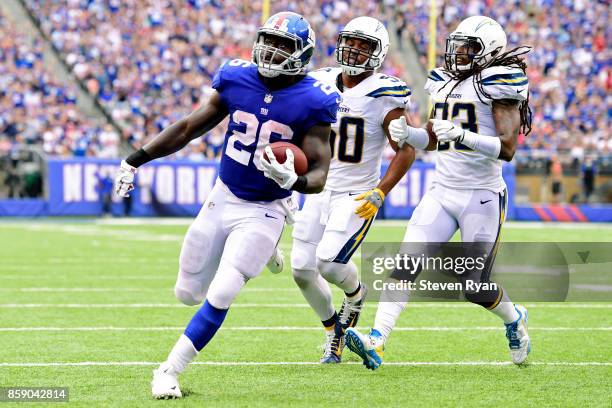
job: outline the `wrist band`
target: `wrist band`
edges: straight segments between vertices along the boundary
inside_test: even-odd
[[[300,192],[305,192],[307,185],[307,178],[304,176],[298,176],[297,180],[296,181],[291,188],[293,190]]]
[[[142,148],[137,151],[131,154],[126,160],[127,163],[132,166],[136,168],[152,160],[153,158]]]
[[[460,143],[475,150],[492,159],[498,159],[501,149],[501,142],[498,136],[484,136],[464,129],[464,134],[460,139]]]
[[[429,144],[429,136],[427,132],[424,128],[418,128],[408,127],[409,134],[406,142],[414,147],[422,150],[426,149]]]

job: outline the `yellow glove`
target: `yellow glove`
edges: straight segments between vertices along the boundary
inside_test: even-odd
[[[356,201],[363,200],[361,204],[355,211],[356,214],[362,218],[369,219],[375,216],[379,208],[382,206],[385,196],[384,192],[378,188],[374,189],[361,194],[355,198]]]

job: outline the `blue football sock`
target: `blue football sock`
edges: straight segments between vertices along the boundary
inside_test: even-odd
[[[218,309],[211,305],[206,300],[203,305],[193,317],[187,326],[184,333],[192,342],[196,350],[200,351],[213,337],[223,322],[229,309]]]

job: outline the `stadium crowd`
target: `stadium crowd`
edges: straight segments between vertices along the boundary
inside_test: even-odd
[[[123,137],[137,149],[162,129],[195,108],[211,89],[210,84],[216,70],[228,57],[250,59],[253,40],[261,18],[261,2],[240,1],[230,2],[167,0],[155,2],[142,0],[108,1],[95,0],[83,1],[74,0],[42,1],[26,0],[27,6],[36,17],[44,31],[74,73],[98,99],[114,120],[123,130]],[[378,15],[381,7],[376,1],[364,0],[350,3],[343,1],[327,1],[310,0],[306,1],[273,1],[271,13],[283,10],[292,10],[307,16],[317,35],[317,51],[312,65],[316,67],[334,64],[334,52],[338,30],[352,18],[361,15]],[[194,159],[212,158],[219,154],[223,139],[223,123],[214,130],[192,144],[176,156]],[[384,71],[394,75],[402,75],[401,65],[390,58]]]
[[[97,99],[122,131],[121,139],[138,148],[166,126],[193,109],[211,91],[210,83],[216,69],[228,57],[250,58],[252,43],[262,13],[260,1],[170,0],[56,0],[52,1],[22,0],[74,74]],[[534,47],[528,58],[532,108],[534,115],[532,134],[520,140],[518,163],[559,152],[564,159],[578,163],[592,156],[609,157],[612,145],[609,133],[611,113],[609,91],[612,85],[606,40],[611,32],[607,25],[609,9],[605,1],[534,0],[505,2],[489,0],[450,1],[440,0],[438,4],[438,64],[442,61],[445,36],[466,15],[485,14],[497,19],[509,34],[510,47],[526,44]],[[73,90],[54,81],[41,62],[39,44],[27,44],[3,22],[3,60],[18,58],[1,69],[10,71],[5,81],[11,83],[2,101],[0,151],[19,138],[32,142],[41,141],[46,152],[54,154],[111,156],[119,139],[112,127],[88,122],[75,108]],[[429,1],[317,0],[271,2],[272,12],[291,10],[305,14],[317,33],[317,49],[312,67],[334,65],[333,52],[338,31],[350,19],[360,15],[371,15],[394,20],[398,33],[407,41],[414,39],[425,66],[428,35]],[[176,155],[197,161],[218,156],[223,141],[223,124]],[[387,58],[384,71],[410,82],[410,78],[393,54]],[[9,109],[21,99],[33,110]],[[31,61],[24,65],[19,60],[24,53]],[[16,126],[28,127],[28,132],[11,130]],[[105,139],[114,147],[107,149]]]
[[[519,151],[516,157],[519,163],[534,163],[533,159],[547,159],[557,152],[567,165],[578,167],[578,163],[596,157],[601,161],[611,162],[612,150],[612,138],[610,134],[612,71],[609,61],[611,55],[606,43],[612,33],[609,23],[609,1],[565,0],[524,0],[504,1],[484,0],[455,1],[443,0],[438,2],[437,39],[438,64],[442,64],[446,37],[456,26],[458,21],[470,15],[486,15],[495,19],[505,28],[509,42],[508,49],[523,45],[534,47],[527,57],[530,86],[530,105],[533,112],[533,132],[519,140]],[[405,39],[412,38],[421,54],[421,64],[427,66],[429,0],[401,1],[397,8],[396,19],[398,31]]]
[[[5,16],[0,15],[0,156],[10,156],[11,152],[21,145],[40,145],[44,153],[61,156],[80,156],[117,157],[118,151],[119,137],[110,126],[97,123],[85,117],[76,106],[76,93],[74,87],[61,84],[45,66],[42,56],[42,45],[37,41],[32,41],[20,34]]]

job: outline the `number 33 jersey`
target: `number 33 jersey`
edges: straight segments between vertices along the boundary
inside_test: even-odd
[[[477,90],[473,77],[469,77],[455,87],[457,81],[450,78],[441,67],[430,71],[425,87],[426,92],[430,95],[434,118],[452,121],[466,129],[484,136],[498,137],[493,117],[493,100],[510,99],[521,102],[526,100],[528,92],[528,79],[520,68],[497,66],[484,69],[481,74],[481,85],[488,96]],[[506,188],[502,176],[502,160],[489,158],[457,142],[449,143],[438,143],[435,181],[449,188],[462,189],[486,189],[498,193]]]
[[[382,153],[387,143],[387,138],[383,126],[384,119],[391,110],[398,108],[405,109],[409,101],[410,91],[404,82],[396,78],[376,72],[353,88],[344,88],[341,92],[342,100],[338,108],[337,119],[332,128],[330,139],[332,150],[332,158],[325,188],[332,191],[344,192],[369,190],[376,186],[380,177]],[[323,68],[308,74],[318,80],[336,87],[342,68]]]
[[[248,61],[237,59],[224,63],[213,79],[212,87],[217,90],[230,115],[220,166],[219,177],[235,196],[248,201],[272,201],[290,196],[291,192],[282,188],[270,178],[265,177],[260,162],[265,146],[271,143],[283,140],[301,147],[304,136],[314,125],[335,123],[340,96],[333,87],[323,84],[308,76],[289,86],[278,90],[269,90],[262,81],[258,74],[257,66]]]

